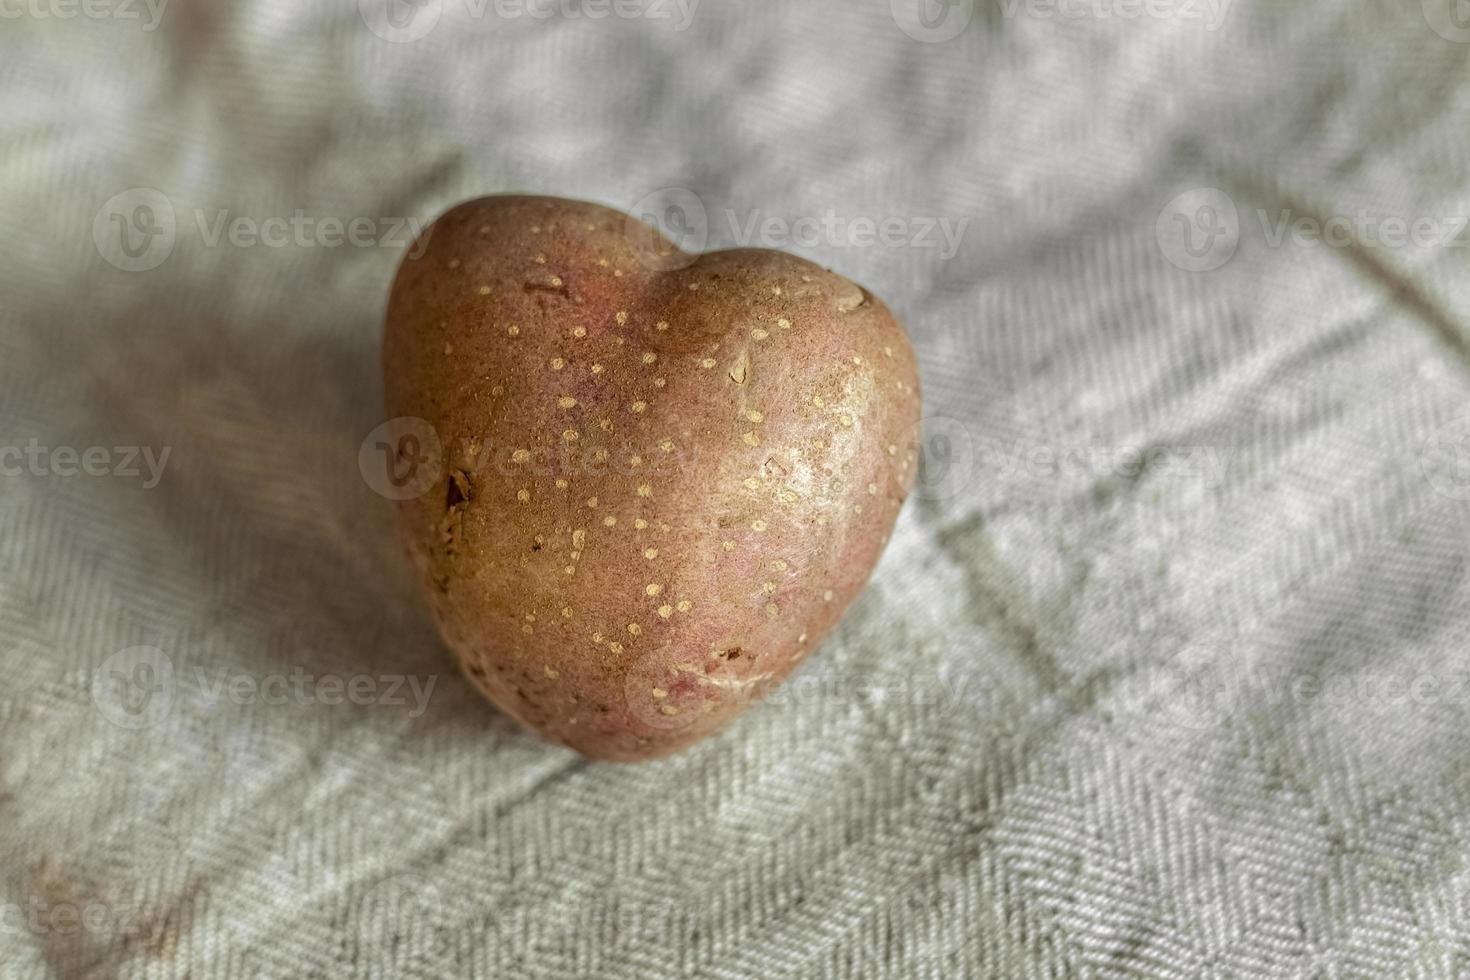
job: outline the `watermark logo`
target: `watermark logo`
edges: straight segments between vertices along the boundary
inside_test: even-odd
[[[240,707],[379,706],[405,710],[409,718],[420,718],[427,710],[438,676],[313,673],[299,666],[287,671],[262,674],[227,668],[210,669],[203,666],[181,669],[171,657],[156,647],[139,646],[117,652],[94,671],[91,684],[92,700],[103,717],[120,727],[132,730],[151,728],[165,721],[181,698],[187,696],[194,705],[210,710],[225,705]]]
[[[111,656],[94,671],[91,684],[92,699],[102,716],[123,729],[138,730],[154,727],[166,719],[170,713],[177,695],[173,660],[160,649],[148,646],[138,646],[125,649]]]
[[[700,0],[463,0],[462,9],[454,10],[461,21],[478,22],[490,17],[506,21],[528,20],[541,22],[557,19],[566,21],[639,20],[671,23],[675,32],[684,32],[692,24]],[[443,17],[445,0],[357,0],[361,18],[371,33],[390,43],[408,43],[421,40],[435,30]]]
[[[187,846],[173,827],[156,816],[163,808],[163,794],[142,786],[137,809],[151,815],[113,823],[89,840],[92,844],[65,876],[51,859],[43,856],[12,901],[0,902],[0,937],[53,937],[58,946],[128,946],[158,949],[177,941],[183,924],[157,887],[159,870],[168,869],[172,880],[187,878],[191,863]],[[87,859],[101,858],[101,866]]]
[[[845,668],[825,659],[811,663],[780,686],[762,692],[762,701],[769,710],[804,710],[825,705],[843,708],[854,705],[865,705],[888,711],[917,713],[928,717],[941,718],[959,710],[968,710],[980,699],[969,688],[968,678],[946,671],[916,670],[906,673],[884,670],[874,671]]]
[[[1188,640],[1166,662],[1143,668],[1122,691],[1130,712],[1198,732],[1223,726],[1249,703],[1259,710],[1307,709],[1352,707],[1399,713],[1408,708],[1452,706],[1460,710],[1470,704],[1470,671],[1439,651],[1408,651],[1401,665],[1344,665],[1334,659],[1297,666],[1288,661],[1258,659],[1247,645],[1234,642]]]
[[[1400,249],[1409,247],[1429,249],[1470,247],[1470,216],[1420,216],[1411,218],[1399,215],[1375,215],[1362,208],[1352,215],[1332,215],[1324,219],[1309,215],[1297,215],[1290,209],[1281,209],[1273,214],[1261,209],[1256,212],[1265,243],[1270,249],[1289,245],[1301,248],[1331,248]]]
[[[706,709],[706,705],[713,706],[721,696],[720,683],[732,684],[748,671],[749,659],[744,665],[738,662],[744,651],[734,645],[711,658],[717,665],[712,675],[678,659],[676,649],[667,646],[645,653],[625,673],[625,699],[630,714],[648,728],[656,731],[673,732],[684,730],[694,723]],[[615,640],[610,642],[610,648],[622,646]]]
[[[1012,19],[1020,17],[1038,20],[1065,20],[1128,21],[1144,19],[1153,20],[1195,21],[1201,23],[1206,31],[1214,31],[1221,27],[1229,12],[1233,0],[999,0],[1003,18]]]
[[[196,209],[193,213],[193,226],[205,248],[217,248],[223,243],[235,248],[265,247],[270,248],[403,248],[409,259],[419,259],[428,248],[429,240],[420,221],[412,217],[380,217],[358,216],[347,219],[335,216],[313,216],[298,208],[291,214],[261,218],[232,214],[229,209]]]
[[[172,202],[162,192],[152,188],[132,188],[113,196],[98,210],[93,223],[93,242],[103,259],[120,270],[131,272],[149,271],[161,265],[173,251],[177,235],[176,217]]]
[[[1213,271],[1226,264],[1235,254],[1240,238],[1239,214],[1233,201],[1225,192],[1217,188],[1208,187],[1188,190],[1171,200],[1158,215],[1155,225],[1155,237],[1164,257],[1178,268],[1193,272]]]
[[[359,12],[364,23],[372,34],[390,43],[409,43],[426,37],[437,25],[442,15],[442,0],[358,0]]]
[[[632,206],[625,221],[625,236],[642,266],[657,271],[669,271],[690,266],[708,245],[710,228],[708,213],[702,200],[691,190],[681,187],[666,187],[647,194]]]
[[[172,449],[166,445],[160,451],[150,446],[97,446],[83,447],[42,445],[37,438],[32,438],[23,446],[0,446],[0,478],[25,476],[71,478],[82,476],[140,479],[144,489],[153,490],[160,483]]]
[[[909,439],[901,440],[895,447],[897,452],[903,452],[903,445],[918,444],[919,450],[913,493],[922,500],[939,501],[951,499],[969,487],[973,479],[978,458],[976,444],[970,430],[958,420],[948,416],[930,416],[921,420],[908,435]]]
[[[420,718],[426,711],[439,676],[308,673],[303,667],[262,675],[224,669],[212,671],[196,666],[186,677],[192,678],[195,702],[212,709],[224,703],[238,707],[261,706],[273,707],[286,706],[378,706],[407,709],[408,718]]]
[[[962,421],[946,416],[930,416],[923,419],[894,447],[890,463],[904,478],[904,445],[915,444],[919,450],[913,493],[922,500],[948,500],[969,488],[980,475],[997,486],[1016,485],[1027,486],[1076,478],[1095,480],[1135,480],[1147,474],[1150,478],[1192,482],[1211,490],[1224,484],[1232,457],[1229,448],[1209,445],[1182,445],[1118,446],[1096,443],[1017,438],[1007,441],[992,436],[978,439]]]
[[[789,218],[778,215],[767,215],[757,208],[742,215],[731,208],[723,211],[731,239],[741,247],[788,249],[795,247],[866,248],[875,246],[934,250],[939,259],[947,261],[957,254],[970,221],[967,216],[956,219],[933,216],[848,216],[829,210],[821,214]]]
[[[141,30],[146,33],[152,33],[160,24],[169,0],[0,0],[0,21],[27,18],[38,20],[72,20],[79,17],[90,20],[141,21]]]
[[[41,894],[28,894],[23,902],[0,902],[0,937],[54,937],[56,941],[78,944],[80,936],[93,943],[104,944],[128,942],[144,945],[162,944],[171,921],[144,900],[53,900]],[[146,896],[146,890],[140,886],[133,889],[138,896]]]
[[[375,493],[393,500],[417,499],[437,485],[441,476],[449,475],[450,506],[481,494],[485,488],[510,482],[515,501],[527,503],[537,494],[536,483],[553,481],[559,490],[566,490],[573,478],[642,475],[653,465],[662,473],[700,472],[708,457],[697,448],[661,434],[652,434],[644,441],[626,443],[616,452],[602,446],[587,450],[564,438],[551,445],[530,446],[502,443],[490,438],[460,438],[447,454],[431,425],[418,417],[400,417],[373,429],[359,446],[359,468],[364,479]]]
[[[1003,482],[1028,482],[1057,480],[1071,476],[1081,476],[1096,480],[1135,480],[1147,473],[1151,478],[1194,482],[1211,490],[1224,483],[1230,460],[1228,451],[1222,447],[1207,445],[1186,445],[1116,446],[1101,444],[1036,441],[1019,438],[1009,443],[988,437],[980,443],[981,470]]]
[[[775,249],[909,248],[932,251],[942,262],[953,258],[958,253],[971,219],[936,216],[843,214],[831,209],[818,214],[796,215],[771,214],[759,208],[726,208],[713,212],[695,192],[683,187],[665,187],[644,196],[629,209],[624,236],[643,266],[658,271],[688,267],[708,245],[717,232],[736,247]]]
[[[1224,645],[1206,642],[1189,642],[1148,675],[1147,693],[1140,707],[1166,722],[1189,730],[1202,731],[1217,728],[1227,722],[1236,710],[1242,691],[1240,666],[1231,660],[1232,649]]]
[[[973,19],[975,0],[890,0],[890,9],[893,20],[904,34],[917,41],[928,43],[940,43],[954,39],[963,33]]]
[[[360,445],[358,461],[362,478],[372,490],[389,500],[402,501],[419,498],[437,484],[443,473],[443,451],[437,432],[431,424],[421,418],[405,416],[389,420],[372,430]]]
[[[154,188],[134,188],[122,192],[107,201],[93,219],[93,241],[99,253],[110,265],[127,272],[150,271],[165,262],[185,233],[196,236],[201,247],[327,249],[342,248],[404,248],[409,259],[420,259],[430,244],[422,222],[413,217],[317,216],[296,208],[291,214],[260,217],[236,214],[226,208],[191,210],[182,223],[169,197]]]
[[[906,675],[846,670],[826,662],[815,662],[783,682],[767,663],[766,652],[734,642],[714,645],[702,662],[691,662],[674,647],[663,647],[641,656],[625,674],[625,696],[630,714],[650,730],[675,733],[690,727],[708,712],[758,704],[772,710],[803,710],[824,705],[846,707],[861,704],[942,716],[969,704],[966,678],[916,671]]]
[[[1462,501],[1470,500],[1470,416],[1461,416],[1442,425],[1425,441],[1420,453],[1421,470],[1436,492],[1448,498]]]
[[[1425,20],[1434,32],[1445,39],[1455,43],[1470,44],[1470,0],[1421,0],[1421,7]]]
[[[1246,222],[1230,197],[1216,188],[1198,188],[1177,196],[1160,214],[1154,228],[1158,244],[1167,261],[1182,269],[1199,273],[1220,268],[1235,254],[1243,235],[1248,232],[1265,248],[1336,249],[1414,249],[1433,250],[1470,248],[1470,214],[1412,215],[1373,213],[1365,208],[1322,216],[1297,213],[1288,207],[1270,211],[1261,207],[1247,213],[1253,222]]]
[[[484,18],[487,4],[499,18],[510,20],[526,18],[543,21],[553,19],[598,21],[609,18],[671,22],[675,32],[684,32],[691,24],[701,0],[466,0],[469,14],[474,19]]]
[[[444,939],[435,925],[443,919],[444,896],[435,884],[421,874],[407,872],[394,875],[379,882],[366,891],[356,904],[355,929],[360,954],[379,965],[400,964],[410,959],[419,962],[442,954]]]

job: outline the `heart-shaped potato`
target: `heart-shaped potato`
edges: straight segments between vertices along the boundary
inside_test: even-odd
[[[405,260],[392,289],[384,348],[388,415],[411,418],[439,443],[441,464],[424,493],[399,502],[402,529],[443,635],[473,682],[500,708],[542,734],[593,757],[632,761],[667,754],[720,728],[780,680],[821,642],[870,575],[916,473],[919,396],[915,360],[905,333],[882,303],[852,282],[791,255],[756,249],[686,256],[647,226],[599,205],[548,198],[504,196],[463,203],[432,224],[422,256]]]

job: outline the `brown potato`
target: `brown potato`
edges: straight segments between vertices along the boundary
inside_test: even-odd
[[[645,225],[598,205],[548,198],[505,196],[455,206],[430,228],[423,257],[405,260],[392,289],[384,351],[388,413],[425,420],[442,449],[442,466],[424,494],[399,502],[402,529],[442,633],[471,679],[498,707],[548,737],[595,758],[637,760],[666,754],[717,730],[782,679],[821,642],[870,575],[916,473],[919,394],[915,361],[907,336],[880,300],[841,277],[788,254],[752,249],[686,256]]]

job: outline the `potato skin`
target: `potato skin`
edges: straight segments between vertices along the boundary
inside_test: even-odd
[[[440,629],[468,676],[495,704],[532,729],[593,758],[633,761],[665,755],[717,731],[788,674],[827,634],[870,575],[916,474],[920,399],[915,361],[907,336],[881,301],[839,276],[786,253],[748,249],[685,257],[645,225],[599,205],[551,198],[498,196],[461,203],[431,225],[421,258],[405,260],[392,287],[384,345],[387,415],[427,420],[443,448],[442,474],[426,494],[398,503],[401,530]]]

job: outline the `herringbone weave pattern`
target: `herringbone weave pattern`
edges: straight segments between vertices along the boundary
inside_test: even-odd
[[[1470,978],[1470,421],[1470,233],[1470,22],[1452,0],[1045,4],[1035,0],[644,3],[595,19],[596,4],[434,0],[394,13],[377,0],[116,1],[7,3],[0,29],[0,876],[0,978],[779,978]],[[381,419],[378,348],[386,286],[404,250],[394,217],[422,223],[459,198],[512,189],[593,199],[626,209],[669,187],[688,189],[706,209],[709,247],[732,247],[768,218],[848,222],[790,243],[776,225],[757,232],[867,284],[906,318],[920,352],[930,424],[925,476],[872,583],[836,634],[775,701],[688,755],[636,768],[590,764],[524,733],[477,699],[449,666],[391,535],[390,508],[359,472],[358,446]],[[364,221],[358,243],[341,243],[297,217]],[[1392,218],[1461,234],[1392,245]],[[857,240],[856,220],[896,221],[888,241]],[[348,697],[325,674],[364,684]]]

